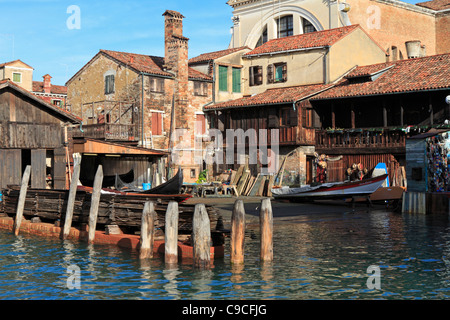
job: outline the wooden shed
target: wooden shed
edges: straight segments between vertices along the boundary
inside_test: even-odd
[[[35,96],[31,93],[8,80],[2,80],[0,84],[0,188],[5,188],[10,184],[20,184],[23,171],[27,165],[32,165],[31,188],[43,188],[64,189],[66,185],[66,175],[68,154],[67,127],[81,124],[81,119]]]

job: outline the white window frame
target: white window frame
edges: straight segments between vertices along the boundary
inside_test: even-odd
[[[22,83],[23,78],[23,74],[20,72],[14,72],[13,70],[12,74],[12,78],[11,80],[16,83]],[[19,74],[20,76],[20,80],[19,82],[15,81],[14,80],[14,74]]]

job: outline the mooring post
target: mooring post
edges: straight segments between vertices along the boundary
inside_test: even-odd
[[[25,203],[28,186],[29,181],[31,173],[31,165],[27,165],[23,175],[22,180],[20,191],[17,208],[16,212],[16,216],[14,228],[14,234],[17,236],[19,233],[20,226],[23,218],[23,214]]]
[[[231,262],[238,264],[244,262],[244,250],[245,228],[245,210],[244,205],[242,200],[237,200],[234,205],[232,213],[231,222]]]
[[[65,218],[65,221],[63,230],[62,239],[67,239],[68,235],[69,235],[72,224],[74,206],[78,184],[80,173],[80,159],[74,155],[74,170],[70,187],[68,200]]]
[[[99,165],[95,176],[92,195],[91,198],[91,204],[89,216],[89,224],[88,239],[88,243],[93,244],[95,237],[96,223],[97,225],[98,210],[100,199],[103,180],[103,172],[102,165]]]
[[[194,267],[205,269],[209,269],[211,265],[210,260],[211,235],[210,222],[208,214],[206,208],[204,204],[196,204],[193,219],[193,236],[192,234],[193,244]]]
[[[145,203],[142,215],[141,227],[140,244],[140,256],[139,254],[140,259],[153,258],[154,232],[154,228],[156,217],[155,206],[154,202],[149,201]]]
[[[262,261],[273,261],[273,216],[271,203],[270,198],[262,199],[260,211],[260,224],[261,242],[261,246],[260,257]]]
[[[170,201],[167,208],[165,220],[165,263],[170,264],[176,264],[178,261],[178,220],[179,216],[178,207],[178,203],[174,201]]]

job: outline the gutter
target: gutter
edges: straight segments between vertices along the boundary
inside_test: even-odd
[[[243,55],[243,58],[247,58],[250,59],[254,57],[258,57],[268,55],[274,55],[281,54],[286,53],[284,54],[290,53],[306,51],[312,50],[323,49],[328,49],[331,47],[329,46],[321,46],[317,47],[313,47],[305,48],[295,49],[280,51],[265,53],[255,54],[247,55]]]

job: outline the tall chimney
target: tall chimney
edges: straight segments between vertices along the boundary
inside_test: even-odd
[[[43,76],[44,82],[43,80],[43,85],[44,93],[51,93],[51,79],[52,77],[48,74],[47,74]]]
[[[183,20],[184,16],[180,13],[172,10],[167,10],[163,15],[165,18],[165,66],[166,70],[174,74],[175,80],[174,92],[175,104],[175,116],[176,128],[188,128],[188,121],[189,117],[186,112],[184,107],[188,105],[188,43],[189,39],[183,36]]]

